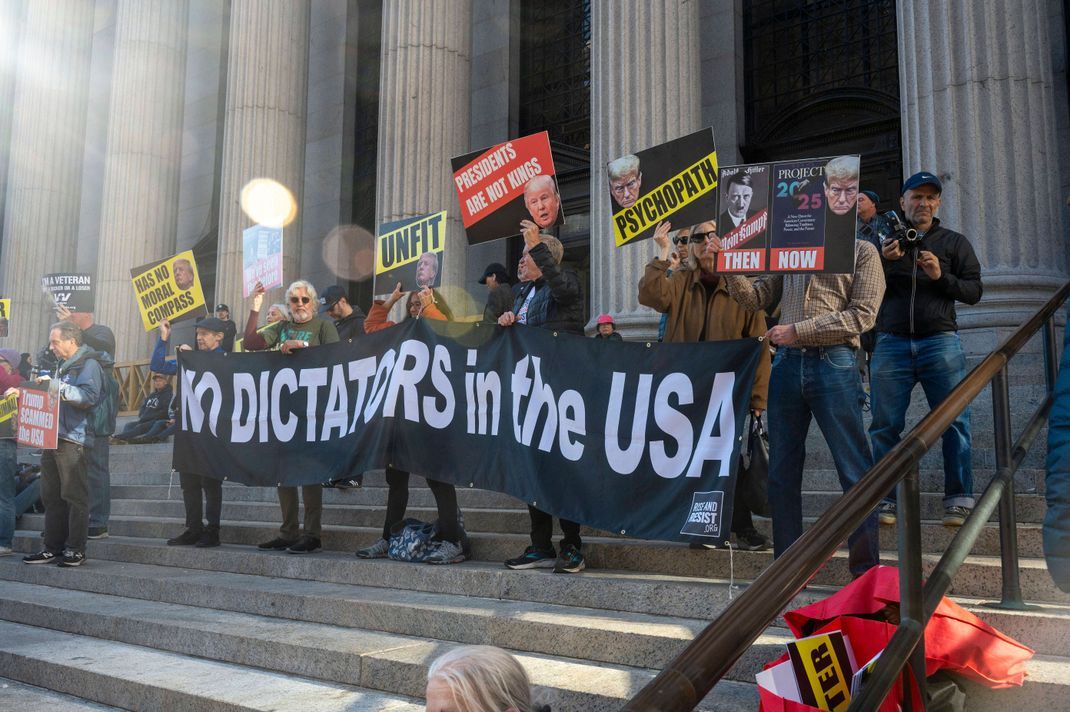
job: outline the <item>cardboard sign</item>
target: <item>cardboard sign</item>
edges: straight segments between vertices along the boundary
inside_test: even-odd
[[[173,322],[208,314],[193,251],[186,251],[163,260],[131,269],[132,282],[138,306],[146,332],[155,329],[164,318]]]
[[[243,230],[243,296],[247,297],[251,295],[257,281],[261,282],[265,289],[281,286],[283,282],[283,231],[281,227],[273,227],[262,225],[255,225]]]
[[[720,210],[717,227],[724,248],[718,256],[718,271],[725,273],[850,273],[854,271],[854,249],[860,157],[856,155],[723,167],[720,172]]]
[[[851,696],[850,689],[855,664],[846,639],[840,630],[807,637],[787,644],[789,658],[799,690],[802,703],[832,712],[840,712],[848,708]]]
[[[693,134],[610,161],[607,165],[608,186],[616,247],[651,237],[658,223],[669,219],[675,230],[715,219],[717,204],[718,166],[712,128],[706,128]]]
[[[530,220],[544,230],[564,222],[548,134],[543,132],[450,159],[458,193],[462,219],[469,244],[476,244],[521,234],[521,220]]]
[[[15,438],[17,434],[16,429],[18,405],[18,394],[13,394],[9,396],[0,398],[0,439],[8,439]]]
[[[11,299],[0,299],[0,338],[7,337],[9,333],[11,313]]]
[[[54,379],[42,384],[25,383],[20,386],[18,400],[18,409],[17,440],[20,445],[43,449],[56,449],[58,445],[59,413],[60,405],[59,388],[60,382]]]
[[[446,233],[446,210],[436,213],[382,224],[376,237],[374,294],[391,293],[399,281],[404,291],[417,290],[425,286],[436,287],[440,285]]]
[[[94,295],[92,285],[92,275],[85,273],[54,273],[42,276],[42,289],[52,300],[56,306],[64,306],[72,312],[94,312]]]

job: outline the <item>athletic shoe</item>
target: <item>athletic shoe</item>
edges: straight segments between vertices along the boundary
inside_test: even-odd
[[[288,540],[280,537],[277,537],[269,541],[258,544],[258,549],[265,550],[284,550],[297,543],[297,540]]]
[[[448,541],[444,540],[437,543],[434,550],[425,560],[426,563],[433,564],[453,564],[463,562],[466,558],[461,545]]]
[[[195,544],[195,547],[200,548],[210,548],[220,546],[220,542],[218,529],[211,528],[203,531]]]
[[[387,558],[389,547],[387,540],[381,538],[369,547],[357,550],[355,554],[358,558],[367,559],[372,559]]]
[[[585,560],[578,548],[571,546],[564,546],[561,551],[555,562],[553,572],[556,573],[576,573],[582,571],[585,567]]]
[[[529,546],[521,556],[505,561],[504,565],[508,568],[515,570],[519,570],[539,568],[551,568],[555,566],[556,554],[552,548],[547,550],[542,550],[534,546]]]
[[[100,539],[107,538],[109,534],[107,527],[90,527],[88,531],[88,539]]]
[[[311,553],[321,549],[321,542],[319,538],[307,535],[301,537],[286,549],[289,553],[300,554]]]
[[[355,488],[361,488],[363,483],[363,473],[360,476],[352,478],[345,478],[328,480],[327,482],[322,483],[322,487],[327,488],[333,488],[343,490]]]
[[[71,568],[80,566],[86,561],[86,557],[84,553],[67,550],[63,553],[62,560],[58,563],[58,567],[65,568]]]
[[[897,505],[893,502],[883,502],[878,509],[878,520],[881,525],[895,525],[897,521]]]
[[[752,527],[736,534],[736,549],[744,551],[764,551],[772,548],[772,543],[769,539]]]
[[[14,554],[14,550],[10,547],[0,546],[0,557],[4,556],[8,556]]]
[[[696,550],[715,550],[719,548],[719,547],[713,544],[692,541],[689,544],[689,549]]]
[[[35,554],[29,555],[23,557],[23,562],[30,565],[43,564],[49,564],[58,561],[60,557],[46,550],[44,550]]]
[[[200,539],[202,532],[201,532],[188,529],[181,534],[166,541],[168,546],[191,546],[196,544]]]
[[[959,506],[950,506],[945,508],[942,522],[944,526],[953,527],[959,527],[963,525],[966,519],[973,510],[970,508]]]

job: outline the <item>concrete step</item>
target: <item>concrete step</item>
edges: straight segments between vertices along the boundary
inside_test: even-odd
[[[5,678],[0,678],[0,710],[24,712],[55,712],[59,710],[66,712],[119,712],[118,708],[97,704],[40,687],[24,684]]]
[[[311,712],[342,712],[352,710],[375,710],[395,712],[418,712],[424,706],[413,697],[381,693],[178,654],[103,639],[0,621],[0,670],[15,680],[128,710],[206,710],[266,712],[299,708]]]

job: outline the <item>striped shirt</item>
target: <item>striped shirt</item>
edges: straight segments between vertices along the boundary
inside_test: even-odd
[[[741,275],[725,276],[729,292],[736,301],[747,310],[769,309],[779,301],[781,310],[780,324],[795,326],[798,338],[793,347],[848,345],[858,349],[860,334],[873,328],[885,289],[885,283],[881,259],[875,247],[868,242],[855,239],[855,271],[851,274],[812,274],[762,275],[753,281]]]

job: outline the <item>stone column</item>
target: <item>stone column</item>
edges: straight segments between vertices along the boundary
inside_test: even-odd
[[[96,320],[113,328],[117,341],[117,361],[146,356],[150,340],[143,327],[130,282],[129,269],[171,255],[175,250],[183,120],[188,0],[119,0],[116,12],[116,36],[107,150],[105,160],[97,272]]]
[[[18,35],[22,13],[22,1],[14,0],[10,2],[0,3],[0,252],[2,252],[4,201],[6,190],[7,168],[10,149],[10,136],[13,113],[13,102],[18,46]]]
[[[991,327],[1017,326],[1067,280],[1067,259],[1060,213],[1064,196],[1060,194],[1048,3],[1043,0],[1023,0],[1013,3],[930,3],[925,0],[905,0],[898,3],[904,177],[922,169],[936,172],[943,184],[941,222],[969,237],[981,262],[985,287],[983,299],[976,307],[959,307],[959,326],[994,335]],[[995,346],[993,335],[975,345],[986,350]],[[967,41],[948,42],[953,36]]]
[[[448,228],[442,276],[442,292],[455,315],[471,314],[481,309],[470,296],[471,285],[465,284],[467,243],[459,215],[459,209],[449,158],[469,151],[470,119],[470,49],[471,1],[392,0],[384,4],[382,42],[377,185],[377,224],[448,209]]]
[[[614,243],[605,165],[610,160],[693,132],[701,128],[701,96],[698,4],[687,0],[669,0],[653,3],[642,0],[596,0],[592,1],[591,101],[592,154],[591,159],[591,321],[587,330],[592,330],[598,313],[611,313],[625,339],[655,338],[660,314],[638,304],[638,283],[646,263],[657,253],[653,241],[647,240],[617,248]]]
[[[242,295],[242,231],[254,223],[243,211],[239,201],[242,188],[253,178],[268,178],[284,185],[292,194],[297,206],[302,206],[306,132],[306,104],[310,5],[304,0],[234,0],[231,6],[220,206],[219,238],[215,301],[228,304],[239,329],[244,327],[248,304]],[[284,283],[300,278],[301,214],[284,227]],[[282,288],[268,292],[264,304],[281,301]]]

